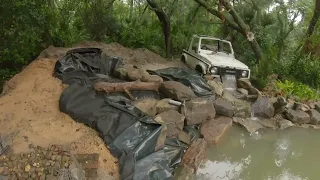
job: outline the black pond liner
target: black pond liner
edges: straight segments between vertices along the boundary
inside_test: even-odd
[[[180,163],[184,151],[188,146],[177,139],[165,139],[164,145],[159,142],[163,126],[147,115],[132,105],[131,101],[126,94],[120,93],[111,93],[107,94],[95,91],[93,87],[94,83],[102,81],[111,82],[124,82],[111,76],[115,68],[123,66],[123,60],[119,57],[113,57],[103,54],[100,48],[79,48],[69,51],[55,64],[54,75],[63,81],[62,82],[69,85],[62,93],[59,102],[59,107],[61,111],[69,115],[76,121],[87,125],[98,131],[113,156],[119,158],[121,179],[128,180],[156,180],[173,179],[173,171]],[[194,72],[188,71],[186,76],[186,70],[173,69],[163,70],[151,72],[167,78],[164,80],[174,80],[179,81],[191,87],[197,95],[214,97],[214,93],[200,76]],[[131,91],[132,95],[137,98],[150,98],[160,99],[163,95],[150,91]]]

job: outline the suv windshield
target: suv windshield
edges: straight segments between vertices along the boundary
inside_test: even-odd
[[[223,41],[212,39],[201,39],[201,43],[200,47],[202,50],[206,50],[211,51],[216,53],[217,52],[223,52],[229,54],[231,54],[232,53],[231,48],[229,43]]]

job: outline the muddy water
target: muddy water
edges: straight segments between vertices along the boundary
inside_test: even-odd
[[[210,146],[208,153],[208,161],[201,166],[197,173],[197,180],[316,180],[320,179],[320,131],[310,129],[296,128],[292,128],[280,131],[269,130],[259,134],[255,134],[251,135],[238,126],[234,126],[223,138],[218,146],[214,145]]]

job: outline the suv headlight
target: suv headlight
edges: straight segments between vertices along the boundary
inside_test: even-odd
[[[242,71],[241,76],[243,77],[247,77],[248,75],[248,71]]]
[[[216,67],[212,67],[211,70],[212,75],[213,74],[217,74],[218,72],[218,68]]]

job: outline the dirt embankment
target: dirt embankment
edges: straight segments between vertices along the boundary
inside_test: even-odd
[[[77,123],[67,115],[59,111],[59,98],[65,87],[60,80],[53,77],[52,75],[55,63],[62,56],[72,48],[63,48],[49,47],[40,54],[38,58],[29,65],[20,73],[15,76],[5,84],[3,93],[0,97],[0,131],[5,143],[11,144],[14,153],[28,152],[30,144],[37,145],[48,148],[51,144],[64,145],[68,146],[74,153],[100,153],[99,164],[100,169],[115,177],[119,175],[117,159],[112,156],[101,139],[95,131],[84,125]],[[160,56],[146,49],[139,49],[135,50],[124,47],[117,43],[107,44],[92,42],[85,42],[75,47],[99,47],[107,54],[113,56],[119,56],[123,58],[125,63],[134,65],[150,69],[156,69],[171,66],[176,66],[180,65],[173,61],[167,61]]]

